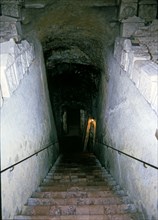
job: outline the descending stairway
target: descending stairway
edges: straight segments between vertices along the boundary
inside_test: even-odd
[[[61,156],[59,162],[54,165],[38,189],[32,195],[28,200],[27,205],[25,205],[20,215],[15,216],[14,220],[133,220],[142,220],[141,215],[137,211],[134,205],[129,200],[128,196],[120,188],[113,179],[100,164],[93,154],[83,153],[82,154],[66,155]]]

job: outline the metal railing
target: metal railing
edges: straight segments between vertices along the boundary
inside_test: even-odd
[[[57,141],[50,143],[45,147],[40,150],[25,158],[19,161],[4,169],[0,171],[0,173],[6,172],[5,171],[10,169],[10,171],[13,171],[15,166],[16,166],[21,163],[27,160],[36,155],[37,157],[39,153],[49,148],[55,144],[59,142]]]
[[[124,152],[117,149],[104,143],[100,142],[96,142],[96,143],[106,146],[106,147],[118,152],[120,154],[122,154],[133,159],[138,161],[142,163],[143,163],[143,164],[146,169],[148,165],[149,166],[155,169],[158,169],[158,167],[151,164],[147,162],[133,156]]]

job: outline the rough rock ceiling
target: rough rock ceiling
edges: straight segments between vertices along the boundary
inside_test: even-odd
[[[71,103],[91,109],[92,100],[96,95],[98,90],[100,74],[104,67],[104,60],[103,58],[107,47],[113,44],[115,38],[118,33],[119,27],[117,19],[118,11],[118,1],[112,0],[32,0],[25,0],[25,4],[22,12],[23,16],[23,30],[26,36],[35,31],[42,44],[44,52],[46,66],[50,93],[52,101],[57,112],[63,105],[73,105]]]
[[[35,0],[33,1],[29,0],[25,0],[25,7],[23,11],[23,19],[24,29],[27,33],[33,30],[36,31],[43,45],[44,51],[48,52],[50,50],[56,50],[59,48],[66,48],[67,51],[63,52],[64,57],[67,53],[67,57],[76,57],[81,55],[88,58],[89,62],[96,66],[101,65],[102,58],[102,54],[105,46],[112,44],[118,31],[118,24],[117,20],[118,6],[117,1],[113,0],[53,0]],[[59,60],[59,53],[54,53],[54,55],[51,54],[51,59]]]

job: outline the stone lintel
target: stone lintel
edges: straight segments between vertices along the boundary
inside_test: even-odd
[[[2,15],[3,15],[15,18],[21,19],[21,8],[23,4],[24,6],[24,0],[1,0],[2,4],[1,2],[1,9]]]

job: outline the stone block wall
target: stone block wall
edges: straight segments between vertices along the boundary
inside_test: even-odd
[[[29,69],[35,59],[35,57],[33,45],[29,44],[26,40],[21,41],[19,44],[15,43],[14,39],[9,39],[11,40],[1,43],[0,42],[1,55],[0,53],[1,63],[0,67],[1,69],[1,80],[0,85],[1,83],[1,89],[2,101],[6,100],[6,98],[10,98],[15,91],[17,90],[22,79],[24,78],[25,74],[29,73]],[[1,104],[2,107],[3,101]]]
[[[140,18],[145,19],[146,22],[149,22],[156,18],[157,14],[157,7],[158,5],[157,0],[121,0],[120,4],[119,17],[120,20],[125,19],[126,19],[135,15],[135,16],[139,16]]]
[[[6,16],[2,15],[1,17],[0,15],[0,43],[10,40],[12,38],[18,42],[21,40],[22,36],[22,32],[21,25],[20,21],[16,18]]]
[[[158,21],[155,20],[150,26],[146,27],[139,27],[139,29],[129,36],[129,32],[127,31],[125,26],[124,33],[124,37],[120,37],[116,39],[115,43],[114,56],[120,65],[122,69],[132,81],[139,91],[157,114],[158,114],[158,85],[158,51],[155,49],[158,48],[158,41],[157,37],[158,31]],[[129,26],[130,29],[130,23]]]

